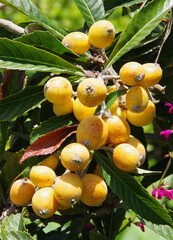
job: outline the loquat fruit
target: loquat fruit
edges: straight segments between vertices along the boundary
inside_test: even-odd
[[[90,43],[88,39],[88,37],[85,33],[81,32],[72,32],[68,34],[67,34],[62,41],[63,45],[70,49],[75,53],[80,55],[86,52],[89,48],[91,44]]]
[[[82,120],[79,124],[77,128],[77,134],[76,132],[77,141],[82,144],[84,145],[91,150],[95,150],[99,148],[103,145],[105,144],[108,134],[108,129],[106,124],[100,117],[96,116],[91,116]]]
[[[107,142],[110,143],[115,144],[119,144],[127,141],[130,135],[130,127],[128,123],[124,118],[117,115],[113,115],[108,118],[104,118],[104,120],[106,124],[108,129],[108,133]]]
[[[105,85],[102,81],[102,80],[95,78],[88,78],[79,83],[79,84],[77,88],[77,96],[80,102],[84,105],[88,107],[94,107],[98,105],[103,102],[106,97],[107,93],[107,89]]]
[[[53,112],[54,112],[56,116],[64,115],[72,112],[73,110],[73,106],[74,100],[75,99],[71,98],[69,100],[64,103],[58,104],[53,104]]]
[[[72,143],[70,144],[69,144],[65,147],[63,149],[60,156],[61,156],[61,161],[63,166],[67,169],[71,171],[73,171],[77,172],[82,170],[88,163],[90,159],[91,155],[88,149],[83,145],[79,143]]]
[[[83,184],[83,190],[82,195],[80,201],[84,203],[85,205],[90,206],[97,206],[103,202],[106,199],[108,191],[107,186],[105,182],[100,176],[93,174],[86,174],[80,178]]]
[[[58,207],[58,203],[56,199],[54,194],[54,190],[50,187],[44,187],[46,188],[42,188],[38,190],[37,190],[33,196],[32,201],[32,206],[33,210],[36,214],[38,216],[42,218],[48,218],[52,216],[56,211]]]
[[[138,150],[133,146],[130,144],[126,143],[122,143],[118,145],[117,145],[114,150],[113,153],[113,160],[116,166],[120,169],[127,172],[133,171],[135,168],[139,166],[140,159],[140,155]]]
[[[72,86],[71,84],[66,78],[62,77],[54,77],[50,79],[49,79],[45,85],[44,86],[44,95],[47,100],[52,103],[59,104],[63,104],[71,98],[72,94]]]
[[[29,203],[31,200],[35,192],[35,187],[33,183],[27,178],[23,178],[16,180],[12,185],[10,189],[10,194],[9,192],[11,202],[16,205],[21,206],[22,206]]]
[[[156,84],[161,80],[162,76],[162,70],[159,64],[153,63],[146,63],[142,65],[144,69],[145,73],[145,76],[141,82],[140,85],[144,87],[150,87],[155,85]]]
[[[140,112],[141,113],[136,113],[129,110],[127,110],[127,119],[132,125],[140,127],[142,126],[146,126],[147,125],[153,121],[155,113],[155,107],[154,103],[150,100],[149,100],[148,104],[144,111]]]
[[[107,93],[109,93],[117,90],[116,86],[114,85],[113,85],[109,87],[107,91]]]
[[[138,163],[140,167],[144,162],[146,157],[146,151],[144,146],[138,139],[131,135],[130,136],[126,143],[127,143],[133,146],[139,151],[140,157],[140,161]]]
[[[55,172],[50,168],[46,166],[36,165],[38,166],[33,166],[30,172],[30,179],[34,185],[40,188],[46,187],[50,187],[54,183],[56,176]]]
[[[59,155],[55,153],[51,155],[38,164],[39,165],[46,166],[52,169],[53,170],[55,170],[59,162]]]
[[[89,30],[88,35],[89,40],[93,46],[99,48],[103,48],[107,47],[114,41],[115,37],[115,30],[114,26],[110,21],[106,20],[99,20],[92,25]]]
[[[94,174],[100,176],[102,179],[103,177],[103,175],[101,170],[98,164],[96,164],[96,166],[93,172]]]
[[[74,173],[69,172],[57,177],[54,187],[54,190],[55,196],[57,200],[61,205],[65,206],[70,207],[77,203],[81,197],[83,188],[82,182],[79,176]]]
[[[133,112],[137,112],[138,113],[143,111],[146,107],[148,103],[149,99],[148,94],[146,90],[146,89],[141,86],[137,85],[139,86],[134,86],[130,88],[126,95],[126,103],[127,109]]]
[[[93,107],[88,107],[84,105],[80,102],[78,98],[77,97],[74,101],[73,106],[73,113],[75,117],[78,121],[81,121],[87,117],[94,115],[95,109],[96,111],[97,106]]]
[[[121,67],[119,72],[120,78],[123,82],[125,84],[129,86],[134,86],[140,83],[143,79],[145,75],[145,72],[143,67],[144,66],[137,62],[128,62]]]

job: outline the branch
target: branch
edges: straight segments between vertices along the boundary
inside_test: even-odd
[[[2,27],[16,34],[24,34],[24,29],[21,27],[20,27],[12,22],[7,20],[1,19],[0,20],[0,27]]]

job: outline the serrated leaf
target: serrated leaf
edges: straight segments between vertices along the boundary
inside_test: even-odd
[[[20,42],[30,45],[45,49],[45,50],[49,50],[48,51],[59,55],[60,56],[66,57],[69,58],[73,58],[78,61],[88,61],[89,59],[84,57],[80,57],[77,55],[72,51],[64,46],[61,41],[58,40],[54,35],[47,31],[39,31],[37,30],[32,33],[26,34],[18,38],[16,38],[13,40]]]
[[[83,16],[89,28],[94,22],[95,22],[99,20],[104,19],[104,13],[105,15],[104,8],[102,0],[74,0],[76,4]]]
[[[37,104],[39,104],[44,98],[43,90],[43,86],[34,86],[30,87],[27,87],[23,90],[15,94],[9,96],[0,100],[0,113],[1,111],[0,117],[0,121],[12,120],[14,118],[18,116],[21,116],[24,112],[28,111],[34,106]]]
[[[66,114],[68,115],[58,116],[56,116],[47,120],[47,121],[41,123],[40,126],[34,129],[33,130],[30,136],[30,142],[31,144],[35,142],[39,137],[47,133],[55,130],[64,126],[66,126],[70,124],[74,119],[75,121],[74,115],[70,114]]]
[[[141,3],[143,1],[139,0],[118,0],[114,1],[110,0],[105,0],[104,3],[105,10],[106,12],[114,9],[117,8],[128,6],[130,6],[137,3]]]
[[[53,21],[43,14],[39,8],[37,8],[35,4],[30,0],[1,0],[1,2],[5,4],[15,8],[23,13],[35,21],[46,29],[53,33],[62,40],[63,38],[67,33],[61,28],[56,24],[53,24]]]
[[[48,133],[40,137],[32,144],[26,149],[24,154],[19,162],[20,164],[28,158],[31,157],[41,155],[47,155],[52,153],[58,149],[59,149],[61,145],[71,134],[76,133],[76,128],[78,127],[75,125],[71,125],[73,126],[67,126],[57,129],[54,131]]]
[[[16,41],[3,38],[0,38],[0,62],[1,68],[15,69],[22,70],[38,71],[49,72],[54,72],[58,74],[62,72],[68,73],[72,73],[77,75],[81,75],[83,73],[82,69],[81,69],[66,61],[60,57],[44,50],[19,42],[16,42]]]
[[[20,213],[16,214],[12,214],[9,216],[5,217],[5,218],[2,222],[2,230],[6,229],[8,231],[12,231],[10,230],[17,231],[26,231],[26,230],[23,219],[23,215]]]
[[[152,231],[158,235],[159,236],[166,240],[172,240],[173,236],[173,228],[166,225],[157,225],[147,221],[143,220],[142,220],[147,227],[151,229],[151,231]]]
[[[143,218],[156,224],[166,224],[172,226],[171,220],[165,208],[143,188],[141,184],[137,182],[134,178],[127,173],[120,170],[116,167],[112,160],[106,157],[99,151],[95,151],[95,157],[102,171],[105,180],[115,194],[117,194],[120,199],[127,205],[127,207],[131,209],[142,218]]]
[[[153,0],[153,1],[149,3],[138,12],[135,14],[133,18],[126,27],[122,34],[121,35],[110,56],[106,65],[106,68],[110,67],[110,66],[126,53],[139,44],[141,40],[143,40],[159,23],[167,13],[169,10],[173,5],[173,0]]]

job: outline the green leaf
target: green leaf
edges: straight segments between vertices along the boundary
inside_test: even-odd
[[[143,220],[142,220],[147,227],[151,229],[151,231],[152,231],[158,235],[159,236],[166,240],[172,240],[173,234],[173,228],[166,225],[157,225],[147,221]]]
[[[26,232],[16,231],[11,231],[3,230],[1,233],[1,239],[4,240],[34,240],[34,239],[30,234]]]
[[[109,93],[106,98],[105,101],[107,109],[108,110],[114,103],[118,98],[119,97],[124,93],[127,91],[125,90],[117,90],[119,91],[114,91]]]
[[[24,70],[30,70],[37,71],[50,72],[61,73],[61,72],[77,74],[81,75],[83,72],[80,68],[76,67],[58,56],[41,49],[36,48],[32,46],[27,45],[23,43],[14,41],[15,40],[4,39],[0,38],[0,60],[1,68],[15,69]]]
[[[0,117],[0,121],[12,120],[14,118],[18,116],[21,116],[24,112],[28,111],[37,104],[39,104],[44,98],[43,90],[43,86],[34,86],[30,87],[26,87],[24,90],[10,96],[2,99],[1,101],[0,99],[0,113],[1,111]]]
[[[35,142],[39,137],[49,132],[51,132],[55,130],[64,126],[66,126],[70,124],[74,120],[75,120],[74,116],[72,114],[69,114],[61,116],[56,116],[47,120],[47,121],[41,123],[39,127],[33,129],[33,130],[30,137],[30,142],[31,144]]]
[[[18,231],[26,231],[26,230],[23,219],[23,215],[20,213],[16,214],[12,214],[8,217],[5,218],[2,223],[2,230],[7,229],[5,230],[11,231],[9,230]]]
[[[122,56],[140,43],[140,41],[144,39],[159,23],[167,13],[169,10],[173,5],[173,0],[153,0],[153,1],[149,3],[138,12],[135,14],[133,18],[126,27],[122,34],[121,35],[110,56],[106,65],[106,68],[108,68]]]
[[[95,230],[91,230],[90,232],[89,230],[89,239],[92,240],[99,240],[97,239],[102,240],[107,240],[107,238],[103,235],[99,233],[94,231]]]
[[[104,19],[104,13],[105,15],[104,8],[102,0],[74,0],[77,6],[81,12],[89,28],[94,22],[95,22],[99,20]]]
[[[95,151],[94,155],[102,171],[105,180],[115,194],[125,203],[127,207],[131,209],[142,218],[157,224],[166,224],[171,226],[172,224],[171,220],[165,208],[143,188],[141,184],[137,182],[134,178],[127,173],[120,170],[116,167],[112,160],[104,156],[100,151]]]
[[[61,28],[56,24],[53,24],[53,21],[51,20],[41,12],[39,8],[37,8],[35,4],[30,0],[1,0],[1,2],[5,4],[15,8],[23,13],[42,26],[46,29],[53,33],[62,40],[63,38],[67,33]]]
[[[8,137],[8,128],[10,123],[8,122],[10,121],[3,121],[5,122],[1,122],[0,125],[0,161],[4,154],[6,144]]]
[[[104,0],[104,5],[106,13],[107,12],[113,10],[113,9],[122,7],[126,6],[130,6],[137,3],[141,3],[143,1],[139,0],[118,0],[114,1],[110,0]]]

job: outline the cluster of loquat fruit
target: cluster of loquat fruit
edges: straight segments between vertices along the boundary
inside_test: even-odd
[[[108,88],[103,78],[88,78],[84,79],[78,84],[76,93],[74,94],[72,85],[69,80],[64,77],[58,76],[52,78],[47,81],[44,87],[44,94],[46,99],[53,104],[53,112],[58,116],[67,114],[72,112],[79,122],[76,134],[76,141],[65,146],[60,153],[60,158],[62,165],[68,170],[62,175],[57,177],[54,171],[59,161],[59,156],[52,155],[39,165],[32,167],[29,178],[19,179],[12,184],[10,191],[10,198],[13,203],[17,205],[24,205],[31,201],[32,207],[35,213],[39,216],[45,218],[52,216],[56,210],[64,210],[69,208],[80,201],[89,206],[96,206],[102,203],[107,197],[108,189],[97,164],[95,173],[87,173],[87,169],[92,159],[92,151],[111,146],[112,159],[116,166],[120,169],[127,172],[131,172],[144,163],[146,155],[145,147],[138,139],[131,135],[130,126],[128,122],[136,126],[144,126],[152,122],[155,114],[155,104],[151,101],[148,88],[153,86],[159,82],[162,76],[162,70],[158,64],[150,63],[142,64],[135,62],[128,62],[122,66],[119,72],[119,76],[124,85],[127,90],[127,93],[119,97],[109,109],[101,113],[96,111],[98,106],[103,104],[108,94],[118,89],[114,84]],[[91,44],[97,48],[104,48],[110,45],[113,41],[115,37],[115,30],[113,24],[106,20],[102,20],[93,24],[89,30],[88,35],[78,32],[69,33],[61,42],[67,47],[77,54],[83,54],[89,49]]]

